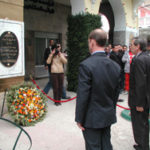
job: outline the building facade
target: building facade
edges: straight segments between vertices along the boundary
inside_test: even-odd
[[[67,19],[68,15],[74,15],[87,12],[94,14],[100,15],[102,14],[106,16],[108,20],[110,25],[109,38],[109,43],[114,43],[127,44],[128,46],[130,40],[133,36],[138,35],[138,14],[137,9],[141,4],[144,0],[12,0],[0,0],[0,37],[7,31],[6,38],[10,33],[10,36],[14,35],[16,38],[17,47],[12,41],[11,46],[11,52],[8,57],[7,51],[10,47],[6,42],[1,43],[2,39],[1,37],[0,42],[1,42],[0,47],[0,90],[3,90],[8,87],[12,85],[22,81],[27,77],[31,75],[38,78],[49,76],[43,65],[43,58],[44,50],[48,45],[48,41],[51,39],[61,43],[64,51],[67,47],[66,38],[67,40]],[[16,56],[10,59],[9,57],[13,55],[12,52],[16,52]],[[14,62],[11,67],[8,63],[12,61]],[[5,62],[7,66],[4,65]]]

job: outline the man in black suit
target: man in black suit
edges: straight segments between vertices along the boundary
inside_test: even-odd
[[[113,47],[112,52],[110,54],[110,59],[111,59],[117,63],[120,67],[121,69],[120,80],[118,94],[122,92],[124,88],[124,69],[123,65],[124,67],[122,60],[122,53],[120,49],[120,46],[118,44],[114,44]],[[122,102],[125,100],[121,99],[118,99],[118,102]]]
[[[45,49],[44,56],[44,61],[45,69],[48,69],[49,75],[49,80],[45,87],[44,87],[43,91],[47,94],[52,86],[51,79],[50,79],[51,65],[46,63],[47,60],[50,53],[51,53],[52,49],[52,45],[54,45],[54,40],[50,40],[49,43],[49,47]]]
[[[107,57],[104,50],[107,38],[107,34],[103,30],[99,29],[96,29],[90,33],[88,41],[89,45],[89,49],[91,56],[89,57],[80,64],[79,71],[79,77],[77,95],[76,113],[75,120],[77,123],[78,127],[82,130],[86,145],[86,150],[112,150],[112,146],[110,140],[110,128],[112,124],[116,122],[116,107],[115,109],[117,98],[117,93],[119,81],[120,73],[120,68],[118,64]]]
[[[134,147],[136,150],[149,150],[149,125],[148,121],[150,104],[150,56],[148,55],[144,52],[146,49],[146,41],[137,37],[138,38],[133,38],[131,45],[131,50],[132,52],[135,56],[132,61],[130,71],[129,98],[129,105],[131,109],[131,116],[133,131],[134,137],[136,144]]]

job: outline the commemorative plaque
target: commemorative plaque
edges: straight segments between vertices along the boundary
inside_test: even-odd
[[[18,40],[16,36],[13,32],[7,31],[3,33],[2,34],[0,38],[0,62],[6,67],[10,67],[14,65],[17,61],[19,53],[19,51]]]

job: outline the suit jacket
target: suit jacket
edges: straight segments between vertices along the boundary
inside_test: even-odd
[[[113,51],[110,53],[110,59],[111,59],[117,63],[117,65],[118,63],[120,67],[123,71],[124,67],[124,63],[122,61],[122,53],[120,52],[117,53]]]
[[[129,88],[130,86],[129,93],[129,105],[131,108],[135,108],[137,106],[147,108],[149,107],[150,109],[150,56],[144,52],[143,52],[136,56],[132,59],[130,74],[130,81]]]
[[[77,95],[76,114],[75,121],[81,123],[84,127],[91,128],[101,128],[106,127],[111,125],[111,124],[116,122],[116,114],[115,107],[117,99],[117,88],[119,83],[120,69],[119,65],[107,57],[105,53],[95,53],[95,54],[91,56],[85,60],[80,64],[79,71],[79,77]]]
[[[50,52],[51,54],[51,49],[49,47],[45,49],[44,56],[44,64],[46,67],[47,65],[50,73],[51,67],[51,65],[49,64],[47,64],[47,59],[48,59]]]

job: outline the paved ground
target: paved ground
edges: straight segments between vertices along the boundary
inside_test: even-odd
[[[52,101],[48,100],[47,105],[48,103],[48,112],[45,119],[41,122],[37,123],[35,126],[29,127],[24,127],[24,129],[28,132],[32,139],[32,146],[31,150],[83,150],[85,149],[84,144],[84,142],[81,131],[79,130],[74,121],[75,115],[75,100],[65,103],[58,107],[55,106]],[[117,109],[117,114],[118,122],[112,126],[112,141],[113,149],[116,150],[134,150],[132,146],[134,143],[134,141],[132,133],[131,123],[120,116],[121,112],[124,109],[118,108]],[[0,121],[0,150],[12,150],[13,145],[16,138],[19,132],[17,128],[2,121]],[[26,136],[27,135],[22,134],[21,137],[17,146],[17,150],[27,150],[29,145],[29,142]],[[48,79],[43,79],[41,80],[37,80],[38,85],[43,89],[44,85],[47,83]],[[119,96],[125,100],[125,101],[121,103],[122,102],[118,103],[123,106],[127,107],[127,95],[122,95]],[[10,119],[10,117],[7,112],[7,108],[5,106],[4,115],[3,117]],[[73,98],[76,94],[77,93],[70,92],[66,93]],[[3,94],[5,93],[0,93],[0,100],[4,99],[3,98]],[[52,96],[52,92],[49,92],[49,96]],[[0,110],[1,112],[1,108],[0,106]],[[0,103],[2,102],[1,100]]]

